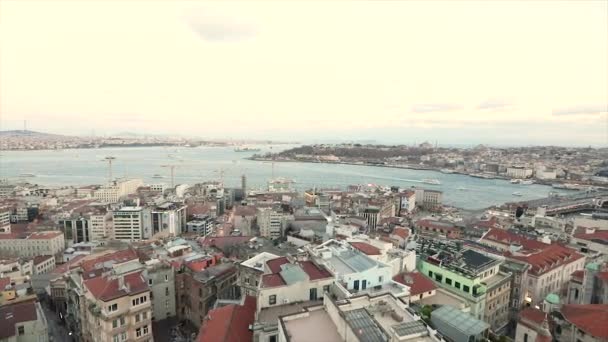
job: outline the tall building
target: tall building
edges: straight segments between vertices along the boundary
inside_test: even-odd
[[[94,192],[94,198],[102,202],[109,203],[117,203],[121,198],[130,194],[134,194],[139,187],[143,186],[143,181],[140,179],[123,179],[114,181],[102,187]]]
[[[186,206],[181,203],[165,202],[154,207],[151,211],[151,231],[152,235],[160,234],[164,235],[177,236],[186,231],[186,221],[187,217],[186,212]]]
[[[10,221],[10,212],[8,209],[4,208],[0,208],[0,233],[9,233],[11,232]]]
[[[125,207],[113,212],[113,238],[117,240],[134,241],[144,239],[149,232],[144,232],[144,209],[141,207]]]
[[[260,231],[260,236],[265,237],[272,239],[276,239],[281,237],[285,226],[285,218],[283,214],[276,211],[270,208],[257,208],[257,221]]]

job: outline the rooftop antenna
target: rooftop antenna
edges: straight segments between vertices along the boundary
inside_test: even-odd
[[[112,163],[116,158],[112,156],[108,156],[103,159],[108,162],[108,183],[111,183],[113,178],[112,169]]]
[[[174,170],[176,166],[177,165],[169,164],[167,165],[161,165],[161,167],[165,168],[169,168],[170,170],[171,184],[171,188],[174,188]]]

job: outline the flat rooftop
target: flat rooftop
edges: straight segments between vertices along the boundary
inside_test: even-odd
[[[310,311],[307,317],[305,317],[284,321],[286,332],[289,336],[291,342],[296,342],[321,341],[326,342],[341,342],[342,340],[337,332],[337,328],[329,315],[324,309],[318,310]]]
[[[257,321],[262,322],[276,324],[279,316],[287,315],[299,312],[302,312],[304,308],[310,306],[320,305],[324,302],[321,300],[316,301],[309,301],[298,303],[293,303],[282,305],[266,308],[261,309],[258,314]]]

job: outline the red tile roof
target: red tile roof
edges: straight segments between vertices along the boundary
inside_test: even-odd
[[[586,333],[598,338],[608,338],[608,317],[608,304],[587,304],[583,305],[575,304],[562,305],[561,312],[565,319]]]
[[[477,228],[484,228],[488,229],[493,228],[500,229],[501,225],[498,222],[498,218],[494,216],[493,216],[487,220],[481,220],[476,222],[474,226]]]
[[[579,270],[572,272],[571,277],[572,278],[578,279],[582,280],[584,276],[584,270]]]
[[[91,271],[93,269],[102,267],[103,263],[112,261],[118,264],[127,262],[133,260],[138,260],[138,255],[133,249],[127,249],[105,254],[90,260],[83,261],[81,266],[85,272]]]
[[[410,295],[413,296],[421,294],[435,290],[437,287],[434,282],[419,272],[412,272],[406,273],[399,274],[393,277],[393,280],[399,283],[410,287]]]
[[[600,241],[607,242],[608,244],[608,230],[599,230],[593,233],[587,234],[584,233],[576,234],[575,233],[574,238],[576,238],[591,241]]]
[[[281,265],[290,263],[289,262],[289,260],[285,257],[281,257],[273,259],[267,261],[266,263],[270,269],[271,273],[279,273],[281,270]]]
[[[271,274],[267,274],[262,276],[262,287],[265,288],[276,287],[286,285],[286,284],[283,279],[279,273],[275,273]]]
[[[506,255],[512,258],[526,262],[531,265],[530,274],[537,275],[543,274],[562,265],[571,263],[584,257],[584,256],[571,249],[558,244],[553,244],[540,251],[530,255],[524,256],[519,256],[511,255],[507,251]]]
[[[406,240],[409,235],[409,230],[405,228],[395,228],[393,231],[393,235],[399,236],[401,238]]]
[[[531,250],[541,250],[549,247],[550,245],[536,240],[530,239],[520,235],[512,233],[508,231],[502,229],[496,228],[492,228],[483,236],[482,240],[488,240],[496,242],[508,246],[512,244],[517,244],[521,245],[524,249]]]
[[[17,335],[16,324],[31,321],[35,321],[38,319],[35,302],[32,301],[21,303],[0,307],[0,339],[5,339]]]
[[[255,297],[247,296],[244,301],[243,305],[230,305],[211,310],[207,315],[201,326],[197,339],[198,342],[216,341],[229,342],[238,342],[251,341],[253,338],[253,334],[248,327],[254,322],[256,309],[256,302]]]
[[[318,266],[311,261],[305,261],[300,263],[300,266],[303,270],[309,277],[309,279],[313,281],[316,280],[328,278],[333,278],[332,274],[326,269],[322,266]]]
[[[119,287],[119,282],[118,278],[112,279],[108,277],[99,276],[91,279],[85,280],[84,284],[97,299],[104,301],[109,301],[128,295],[132,295],[149,290],[148,284],[141,272],[137,272],[129,274],[123,276],[125,287]]]
[[[85,258],[85,255],[77,255],[77,256],[71,259],[67,262],[63,264],[59,265],[50,273],[54,274],[63,274],[69,271],[70,270],[80,266],[83,261],[82,259]]]
[[[540,326],[543,322],[546,316],[546,313],[538,309],[530,307],[528,307],[520,312],[520,320],[524,319],[531,323],[538,325],[540,328]]]
[[[367,255],[381,255],[380,249],[376,247],[366,243],[362,242],[351,242],[350,244],[357,249],[363,253]]]

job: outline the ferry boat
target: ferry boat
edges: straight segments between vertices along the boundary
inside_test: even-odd
[[[441,182],[439,180],[435,179],[423,179],[422,182],[426,184],[437,185],[441,185]]]
[[[455,172],[455,171],[448,169],[442,169],[439,171],[445,174],[451,174]]]
[[[513,192],[512,194],[513,196],[517,196],[520,197],[524,195],[520,192]]]
[[[521,182],[521,180],[519,179],[511,179],[510,182],[512,184],[520,184]]]
[[[534,181],[532,180],[525,180],[520,182],[522,183],[520,184],[529,185],[534,184]]]
[[[258,152],[261,150],[258,148],[242,147],[238,147],[233,150],[236,152]]]
[[[32,173],[22,173],[18,176],[21,177],[28,177],[28,178],[32,177],[36,177],[36,175]]]

